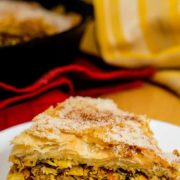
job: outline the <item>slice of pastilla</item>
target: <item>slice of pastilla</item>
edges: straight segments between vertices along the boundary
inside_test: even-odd
[[[51,107],[47,110],[34,118],[31,127],[23,132],[13,140],[13,148],[10,156],[10,160],[13,164],[8,175],[8,180],[27,180],[83,180],[124,180],[128,179],[132,180],[161,179],[170,179],[175,180],[179,178],[179,170],[178,155],[168,158],[158,147],[157,143],[149,126],[149,122],[145,116],[139,116],[125,112],[117,108],[116,104],[110,100],[98,99],[78,97],[72,97],[54,107]]]

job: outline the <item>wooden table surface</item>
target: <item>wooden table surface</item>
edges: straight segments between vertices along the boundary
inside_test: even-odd
[[[128,90],[121,92],[114,93],[112,94],[104,95],[101,97],[109,98],[113,99],[118,105],[121,109],[138,114],[145,114],[150,118],[151,118],[172,123],[178,125],[180,125],[180,99],[171,93],[157,86],[146,83],[143,87],[135,89]]]

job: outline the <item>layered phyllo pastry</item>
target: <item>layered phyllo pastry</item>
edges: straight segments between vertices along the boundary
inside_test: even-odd
[[[62,103],[48,109],[34,118],[31,127],[20,134],[13,141],[13,148],[9,158],[12,164],[11,168],[8,175],[8,180],[167,180],[174,180],[178,179],[180,174],[179,169],[179,164],[178,151],[173,155],[168,156],[162,152],[157,143],[150,128],[148,119],[144,116],[139,116],[129,113],[123,111],[118,108],[115,103],[110,100],[77,97],[71,97]]]
[[[60,33],[67,30],[71,28],[79,23],[81,18],[78,14],[74,14],[56,13],[52,11],[46,9],[36,3],[21,1],[0,0],[0,46],[10,45],[14,45],[25,42],[29,41],[35,38],[40,38]]]

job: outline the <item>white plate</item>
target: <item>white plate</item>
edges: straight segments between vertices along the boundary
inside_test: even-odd
[[[150,124],[153,131],[155,135],[155,138],[158,140],[159,144],[159,145],[164,152],[170,152],[174,149],[180,149],[180,127],[166,123],[152,120]],[[0,132],[0,180],[6,180],[6,175],[9,169],[8,157],[10,152],[11,147],[10,142],[15,136],[25,129],[26,129],[32,124],[30,123],[26,123],[8,129],[4,131]]]

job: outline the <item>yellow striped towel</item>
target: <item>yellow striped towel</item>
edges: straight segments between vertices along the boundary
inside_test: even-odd
[[[158,67],[180,67],[180,0],[94,0],[96,30],[96,34],[101,55],[106,62],[111,64],[123,66],[128,67],[138,67],[142,66],[151,65]]]
[[[175,70],[168,70],[158,71],[152,79],[154,81],[170,88],[180,95],[180,70],[177,69],[180,68],[180,0],[94,0],[95,18],[95,22],[90,22],[87,27],[87,29],[81,42],[81,50],[88,53],[102,57],[108,64],[131,68],[146,66],[153,66],[159,68],[176,68]]]

